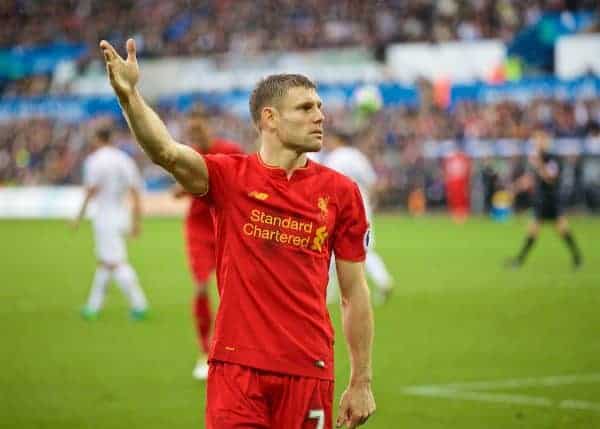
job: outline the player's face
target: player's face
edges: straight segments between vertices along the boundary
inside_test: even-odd
[[[197,147],[201,150],[204,151],[208,149],[210,144],[210,141],[206,127],[206,125],[202,119],[198,118],[187,118],[185,125],[185,132],[186,138],[188,143]]]
[[[322,146],[323,136],[323,126],[324,116],[322,110],[322,102],[315,89],[300,87],[295,87],[288,90],[287,95],[277,103],[275,119],[275,126],[278,137],[284,147],[303,153],[306,152],[315,152],[320,150]]]

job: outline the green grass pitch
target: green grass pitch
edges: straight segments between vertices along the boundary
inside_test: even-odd
[[[504,258],[515,253],[522,242],[526,218],[516,218],[502,225],[478,217],[462,225],[455,225],[444,217],[409,218],[401,216],[379,216],[376,223],[376,246],[396,278],[396,290],[388,304],[375,308],[374,389],[379,410],[366,427],[423,429],[600,428],[600,218],[573,218],[572,223],[586,260],[582,271],[572,272],[567,250],[550,227],[545,228],[524,269],[509,272],[500,267]],[[0,228],[0,428],[103,428],[203,428],[204,385],[191,379],[196,350],[190,312],[192,285],[185,264],[180,221],[173,219],[146,219],[142,237],[130,244],[130,255],[153,307],[150,321],[130,322],[124,300],[115,286],[110,289],[106,307],[99,321],[89,323],[79,318],[79,311],[86,297],[95,266],[90,225],[75,233],[62,221],[1,221]],[[406,394],[408,386],[535,379],[531,384],[490,386],[468,393],[445,390],[447,396]],[[331,308],[338,333],[336,401],[347,380],[348,364],[339,326],[339,309]],[[542,383],[539,379],[550,376],[575,376],[566,383]]]

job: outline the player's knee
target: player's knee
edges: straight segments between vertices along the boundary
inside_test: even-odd
[[[535,239],[536,238],[538,237],[539,233],[539,226],[536,222],[535,224],[530,225],[528,229],[528,236]]]

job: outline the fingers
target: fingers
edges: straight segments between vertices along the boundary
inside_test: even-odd
[[[346,426],[350,429],[354,429],[364,424],[368,420],[370,415],[366,414],[367,415],[353,415],[348,419],[346,419],[348,426]]]
[[[366,411],[360,412],[353,410],[348,406],[340,409],[336,423],[336,427],[339,428],[345,425],[348,429],[353,429],[364,424],[369,418],[373,414],[374,410],[370,411]]]
[[[122,59],[115,49],[114,48],[108,41],[104,40],[102,40],[99,45],[103,53],[105,59],[107,63],[116,59]]]
[[[336,427],[339,428],[343,426],[348,420],[348,417],[350,409],[349,405],[345,396],[344,394],[340,403],[338,411],[338,416],[336,420]]]
[[[131,38],[129,39],[128,39],[126,43],[127,53],[127,60],[128,62],[137,63],[136,48],[135,40]]]
[[[106,63],[106,68],[109,79],[110,82],[113,87],[114,88],[115,88],[116,82],[115,74],[113,69],[114,65],[115,64],[108,61]]]

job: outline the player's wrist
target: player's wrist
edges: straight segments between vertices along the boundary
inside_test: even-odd
[[[122,89],[116,92],[119,102],[122,106],[128,106],[131,104],[135,97],[139,95],[138,91],[136,86],[131,86],[130,88]]]
[[[359,387],[370,386],[372,381],[372,377],[370,373],[368,373],[364,374],[352,375],[350,379],[349,385],[353,387]]]

